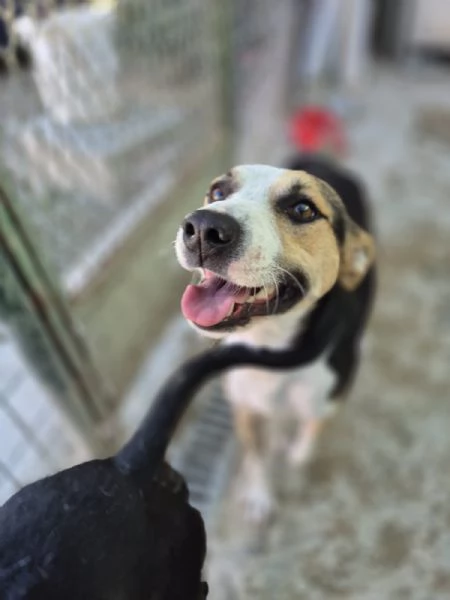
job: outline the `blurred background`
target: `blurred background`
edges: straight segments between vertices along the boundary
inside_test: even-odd
[[[380,293],[365,346],[363,366],[351,399],[324,439],[312,464],[302,473],[280,473],[277,482],[281,506],[275,523],[263,533],[246,529],[231,499],[237,455],[228,410],[216,381],[203,392],[184,421],[171,450],[171,458],[188,478],[193,503],[203,511],[210,535],[209,576],[214,598],[442,599],[450,595],[450,403],[450,167],[450,2],[443,0],[127,0],[88,2],[64,0],[0,0],[0,503],[22,485],[57,469],[115,450],[132,431],[150,405],[156,390],[179,362],[203,346],[180,317],[179,299],[187,278],[176,263],[172,244],[181,218],[200,204],[209,181],[235,164],[262,162],[280,165],[302,145],[316,143],[299,130],[299,112],[313,105],[338,118],[343,131],[325,140],[364,181],[372,201],[379,241]]]

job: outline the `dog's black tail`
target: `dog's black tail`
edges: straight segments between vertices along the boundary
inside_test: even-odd
[[[229,368],[241,366],[253,366],[274,369],[289,369],[305,362],[305,352],[301,353],[297,350],[275,351],[264,349],[255,349],[244,346],[234,345],[216,347],[191,359],[179,367],[159,392],[151,409],[141,425],[129,442],[119,451],[114,460],[123,473],[152,475],[163,459],[168,446],[175,429],[198,388],[215,375]],[[316,349],[311,347],[306,353],[310,352],[312,359]]]

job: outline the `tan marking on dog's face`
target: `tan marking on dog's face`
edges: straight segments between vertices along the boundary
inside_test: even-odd
[[[287,171],[271,188],[271,201],[276,219],[278,234],[280,238],[282,249],[280,261],[289,272],[302,272],[306,274],[311,286],[310,291],[315,298],[321,298],[335,283],[338,275],[340,262],[340,250],[332,224],[336,208],[343,210],[342,202],[332,190],[322,182],[305,172]],[[286,216],[286,213],[279,209],[279,201],[286,194],[286,190],[295,190],[292,196],[292,203],[304,201],[310,203],[317,211],[320,217],[310,222],[302,223],[294,222]],[[329,193],[323,194],[325,185]]]
[[[312,201],[321,214],[329,219],[333,217],[334,213],[333,206],[337,205],[342,206],[342,203],[335,192],[324,182],[309,174],[303,171],[294,171],[284,170],[282,175],[278,178],[272,186],[270,191],[271,197],[271,202],[275,204],[276,200],[297,186],[298,188],[296,195],[299,200],[303,199]]]

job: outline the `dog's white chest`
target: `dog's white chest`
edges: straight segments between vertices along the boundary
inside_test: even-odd
[[[281,372],[262,369],[248,368],[232,370],[224,378],[225,395],[232,404],[244,406],[251,410],[265,414],[269,414],[284,404],[289,405],[301,418],[321,417],[327,411],[329,395],[336,382],[336,375],[327,364],[325,354],[310,365],[298,369],[294,369]],[[263,346],[275,349],[286,348],[292,336],[292,323],[285,323],[280,319],[266,322],[259,328],[254,328],[250,331],[239,334],[233,334],[226,340],[227,344],[235,344],[239,343],[254,346]],[[287,327],[282,325],[291,325]]]
[[[336,380],[336,375],[329,367],[324,359],[320,359],[309,366],[282,373],[250,368],[232,371],[224,377],[225,395],[232,404],[245,406],[250,410],[264,414],[268,414],[284,405],[288,405],[299,416],[305,418],[316,418],[324,416],[327,412],[329,395],[333,388]]]

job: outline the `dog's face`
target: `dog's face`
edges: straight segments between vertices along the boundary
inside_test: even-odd
[[[298,310],[323,296],[338,282],[348,290],[355,289],[364,277],[373,260],[373,242],[368,233],[362,230],[350,219],[340,198],[326,183],[302,171],[293,171],[261,165],[245,165],[236,167],[212,182],[202,207],[186,217],[177,234],[176,250],[179,263],[188,270],[200,272],[200,284],[188,286],[182,298],[182,310],[185,318],[204,332],[218,337],[274,315]]]

